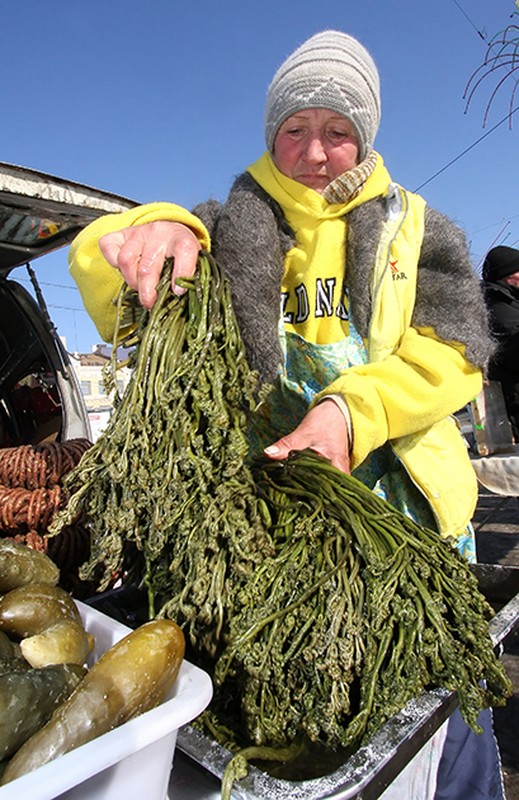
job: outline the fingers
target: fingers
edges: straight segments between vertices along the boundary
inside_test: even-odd
[[[311,449],[328,459],[335,467],[346,473],[350,472],[348,431],[344,415],[338,405],[332,400],[324,400],[309,411],[301,423],[294,431],[280,439],[265,449],[265,454],[276,461],[286,459],[293,450]]]
[[[130,287],[138,292],[140,303],[150,309],[156,298],[155,288],[160,277],[164,261],[165,253],[164,237],[147,225],[126,228],[116,232],[108,234],[100,238],[99,246],[103,255],[109,263],[120,271],[123,278]]]
[[[189,229],[183,226],[179,226],[180,230],[173,232],[169,245],[169,249],[166,255],[172,255],[174,259],[174,264],[172,278],[172,289],[175,294],[179,296],[185,293],[186,289],[176,283],[177,278],[190,278],[195,274],[198,256],[201,249],[201,246],[195,234]]]
[[[138,293],[140,303],[147,308],[151,308],[157,299],[156,289],[163,267],[165,258],[172,257],[174,261],[172,280],[172,291],[179,296],[186,290],[176,284],[177,277],[192,277],[195,273],[198,255],[201,248],[196,236],[186,225],[165,221],[158,221],[124,229],[101,237],[99,243],[101,251],[108,262],[120,271],[126,283]]]
[[[99,240],[99,247],[105,259],[114,267],[118,267],[118,263],[119,253],[125,241],[125,230],[121,230],[102,236]]]
[[[165,242],[161,240],[157,241],[155,239],[147,240],[145,239],[142,244],[140,256],[137,256],[132,253],[123,254],[128,257],[128,265],[132,264],[136,264],[137,289],[140,303],[146,308],[151,309],[157,298],[157,293],[156,289],[162,272],[166,255],[166,246]]]

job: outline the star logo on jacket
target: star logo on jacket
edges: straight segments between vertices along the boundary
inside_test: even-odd
[[[389,263],[393,279],[394,280],[407,280],[407,275],[402,271],[398,267],[398,259],[393,261],[390,260]]]

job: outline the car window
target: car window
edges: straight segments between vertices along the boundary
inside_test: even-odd
[[[60,234],[61,238],[66,227],[62,222],[38,216],[29,216],[25,213],[9,210],[0,206],[0,240],[5,243],[11,242],[16,245],[30,247],[46,245]],[[75,231],[78,225],[70,226]]]

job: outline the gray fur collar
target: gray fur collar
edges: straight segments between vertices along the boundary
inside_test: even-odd
[[[194,211],[205,223],[211,234],[213,253],[230,281],[233,303],[251,367],[258,370],[263,380],[274,381],[281,358],[278,335],[283,256],[294,244],[294,237],[279,207],[249,174],[243,173],[236,180],[224,205],[213,201],[200,205]],[[464,234],[458,227],[437,211],[426,206],[424,238],[419,262],[417,294],[413,318],[414,326],[431,326],[442,340],[464,343],[469,361],[484,368],[493,350],[488,327],[487,314],[479,282],[471,266]],[[346,246],[347,280],[351,315],[356,328],[363,337],[367,336],[371,311],[369,276],[374,260],[385,211],[383,199],[377,198],[351,211],[348,216],[348,230]]]

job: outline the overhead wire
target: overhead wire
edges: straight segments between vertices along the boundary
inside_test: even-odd
[[[497,123],[457,156],[440,169],[424,182],[414,189],[416,193],[455,163],[486,138],[498,128],[503,123],[508,120],[519,110],[519,106],[517,106],[509,112]]]
[[[481,31],[478,28],[471,18],[457,1],[458,0],[453,0],[454,3],[475,30],[479,36],[481,38],[486,42],[486,35]]]
[[[79,294],[79,289],[74,286],[67,285],[45,281],[38,281],[39,285],[43,287],[50,287],[54,289],[64,289],[71,290]],[[73,307],[65,305],[58,305],[54,303],[46,303],[51,308],[76,312],[82,312],[87,313],[84,307]],[[27,279],[16,276],[16,282],[23,284],[30,284],[31,282]]]
[[[508,220],[488,247],[487,247],[485,252],[476,266],[476,271],[480,271],[486,256],[486,252],[493,248],[498,242],[501,239],[501,245],[506,239],[510,234],[510,232],[507,233],[503,240],[501,237],[506,229],[510,224],[510,220]]]
[[[506,114],[502,119],[458,155],[416,188],[414,191],[418,192],[460,159],[471,150],[492,133],[502,124],[506,121],[510,121],[513,115],[519,110],[519,105]],[[482,39],[486,42],[486,36],[479,29],[457,0],[453,0],[454,3]]]

